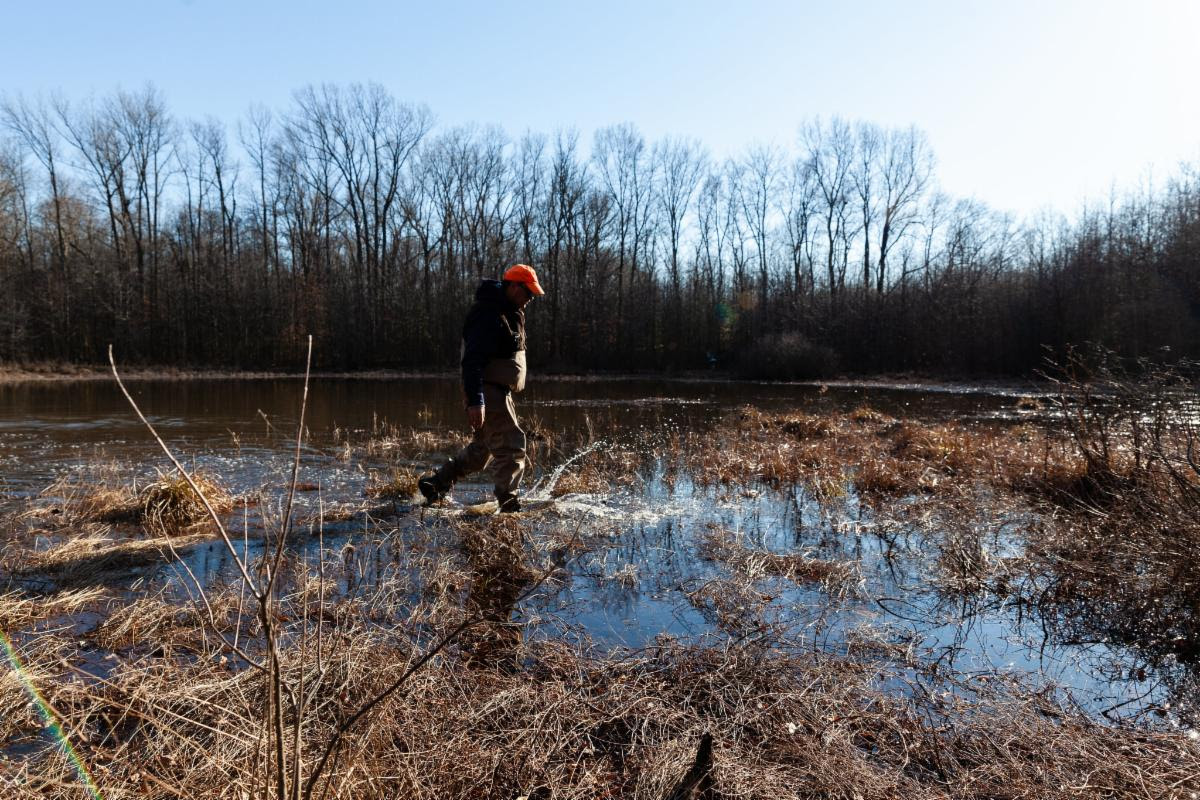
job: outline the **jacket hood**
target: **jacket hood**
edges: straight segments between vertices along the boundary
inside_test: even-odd
[[[515,308],[508,299],[501,281],[486,279],[479,284],[475,294],[475,301],[495,305],[507,310],[511,310]]]

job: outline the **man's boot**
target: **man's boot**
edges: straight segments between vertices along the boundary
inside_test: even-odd
[[[458,466],[455,459],[451,458],[432,474],[422,476],[418,481],[418,489],[424,497],[428,506],[440,501],[449,493],[458,477]]]
[[[511,513],[521,511],[521,506],[517,494],[513,493],[501,493],[497,492],[496,497],[498,504],[498,511],[501,513]]]

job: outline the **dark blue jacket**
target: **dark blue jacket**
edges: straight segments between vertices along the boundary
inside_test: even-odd
[[[484,405],[482,388],[486,370],[504,378],[492,382],[509,383],[510,366],[514,356],[525,349],[524,312],[508,301],[502,281],[484,280],[477,289],[474,302],[467,314],[463,328],[462,377],[467,406]],[[522,356],[520,370],[522,374],[520,382],[523,386],[524,360]]]

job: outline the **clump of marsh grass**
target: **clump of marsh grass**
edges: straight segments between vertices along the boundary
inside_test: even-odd
[[[21,518],[59,526],[91,521],[132,521],[136,515],[138,490],[135,481],[115,463],[89,464],[82,468],[62,475],[40,492],[38,497],[20,514]]]
[[[627,454],[624,459],[611,453],[602,454],[590,453],[569,469],[561,474],[551,489],[551,496],[560,497],[568,494],[585,493],[600,493],[610,491],[614,485],[629,485],[628,476],[637,473],[633,457]]]
[[[139,511],[143,520],[169,530],[189,526],[209,516],[201,495],[217,513],[225,513],[232,509],[235,501],[214,479],[202,473],[193,473],[191,484],[180,474],[160,474],[157,479],[145,487],[138,496]]]
[[[208,592],[208,606],[201,608],[174,601],[162,591],[141,595],[129,602],[114,606],[93,630],[91,637],[99,647],[115,651],[135,649],[142,651],[176,648],[186,651],[195,650],[198,638],[205,649],[213,638],[205,626],[215,624],[218,630],[229,632],[236,631],[242,621],[237,612],[240,605],[244,607],[245,599],[233,588],[225,588]]]
[[[142,487],[114,465],[101,465],[63,476],[42,491],[40,501],[28,510],[28,517],[53,522],[58,528],[88,522],[145,524],[168,530],[184,528],[205,518],[207,514],[200,496],[178,473],[159,473],[155,479]],[[232,509],[236,501],[213,477],[197,472],[193,477],[196,485],[218,513],[226,513]]]
[[[1015,405],[1018,411],[1033,413],[1034,412],[1040,412],[1044,410],[1045,406],[1042,400],[1036,396],[1025,395],[1018,398]]]
[[[810,438],[819,438],[830,434],[834,424],[832,420],[824,416],[802,413],[791,413],[783,416],[775,422],[784,433],[799,439]]]
[[[385,421],[376,421],[371,430],[365,432],[365,438],[357,439],[355,432],[335,431],[335,441],[342,443],[353,451],[372,458],[413,459],[426,457],[431,454],[455,452],[467,443],[468,437],[460,431],[394,425]]]
[[[914,481],[914,476],[903,463],[895,459],[881,458],[871,458],[858,465],[853,474],[853,485],[858,492],[873,496],[884,495],[893,496],[911,494],[917,489],[919,484]]]
[[[936,538],[935,562],[937,573],[933,580],[941,591],[959,596],[970,596],[993,589],[1002,594],[1006,589],[1008,578],[1016,571],[1012,560],[1000,557],[989,544],[986,532],[977,524],[957,519],[947,519],[943,517],[938,523],[943,532]]]
[[[89,490],[81,497],[79,502],[72,510],[77,512],[79,516],[85,519],[103,522],[134,522],[140,520],[143,507],[139,500],[139,494],[136,488],[130,485],[114,486],[99,485]]]
[[[367,496],[376,499],[412,499],[418,495],[418,475],[414,470],[401,467],[396,467],[386,473],[371,472],[370,481],[365,491]]]
[[[0,593],[0,630],[12,630],[27,627],[38,621],[61,616],[75,614],[88,609],[98,609],[111,599],[110,591],[102,587],[89,587],[52,592],[32,594],[27,592],[11,591]]]
[[[855,564],[818,559],[799,553],[775,553],[748,547],[743,537],[711,524],[699,539],[699,553],[702,558],[725,563],[734,570],[753,580],[769,576],[783,577],[798,584],[818,584],[832,595],[843,596],[859,578]]]
[[[570,463],[550,489],[550,495],[557,497],[578,493],[603,493],[618,489],[630,489],[638,486],[647,480],[651,463],[660,454],[646,442],[633,441],[600,447],[594,445]]]
[[[116,535],[109,527],[93,526],[74,530],[72,535],[55,540],[46,547],[23,550],[19,564],[14,571],[23,575],[43,575],[64,586],[79,586],[99,583],[116,573],[125,573],[173,558],[172,548],[184,548],[212,538],[211,534],[203,532],[173,535],[169,545],[165,537],[127,538]]]
[[[805,485],[816,498],[832,503],[842,500],[848,485],[866,497],[898,498],[921,494],[953,494],[976,484],[1032,495],[1077,491],[1076,483],[1087,470],[1088,459],[1073,446],[1068,436],[1030,426],[968,426],[957,423],[930,423],[913,420],[897,421],[863,406],[847,414],[768,413],[752,408],[740,409],[703,434],[689,433],[678,442],[686,469],[700,485],[743,486],[757,484],[780,487]]]
[[[861,405],[850,411],[847,417],[852,422],[861,425],[872,425],[885,428],[889,428],[898,424],[896,419],[867,405]]]
[[[950,474],[966,472],[978,467],[986,456],[990,437],[966,429],[956,424],[939,424],[931,425],[905,421],[890,436],[892,450],[900,458],[930,465]]]

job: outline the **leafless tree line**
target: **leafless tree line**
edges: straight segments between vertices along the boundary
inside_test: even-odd
[[[258,368],[296,363],[311,332],[322,367],[448,368],[457,358],[460,319],[476,282],[519,260],[537,266],[549,294],[532,309],[531,356],[542,365],[575,370],[740,368],[748,374],[788,377],[831,371],[919,370],[942,373],[1023,373],[1042,363],[1043,349],[1091,340],[1136,357],[1170,346],[1178,356],[1200,356],[1200,175],[1187,167],[1160,188],[1091,208],[1072,221],[1046,216],[1021,225],[975,201],[950,198],[936,188],[933,154],[922,132],[833,119],[805,121],[792,148],[754,145],[737,157],[717,162],[693,139],[648,141],[630,124],[601,129],[587,149],[572,130],[510,138],[496,127],[437,128],[428,109],[399,102],[377,85],[307,87],[281,112],[255,108],[230,131],[217,120],[179,121],[154,87],[76,103],[57,98],[5,97],[0,108],[0,360],[97,362],[111,340],[129,362]]]

